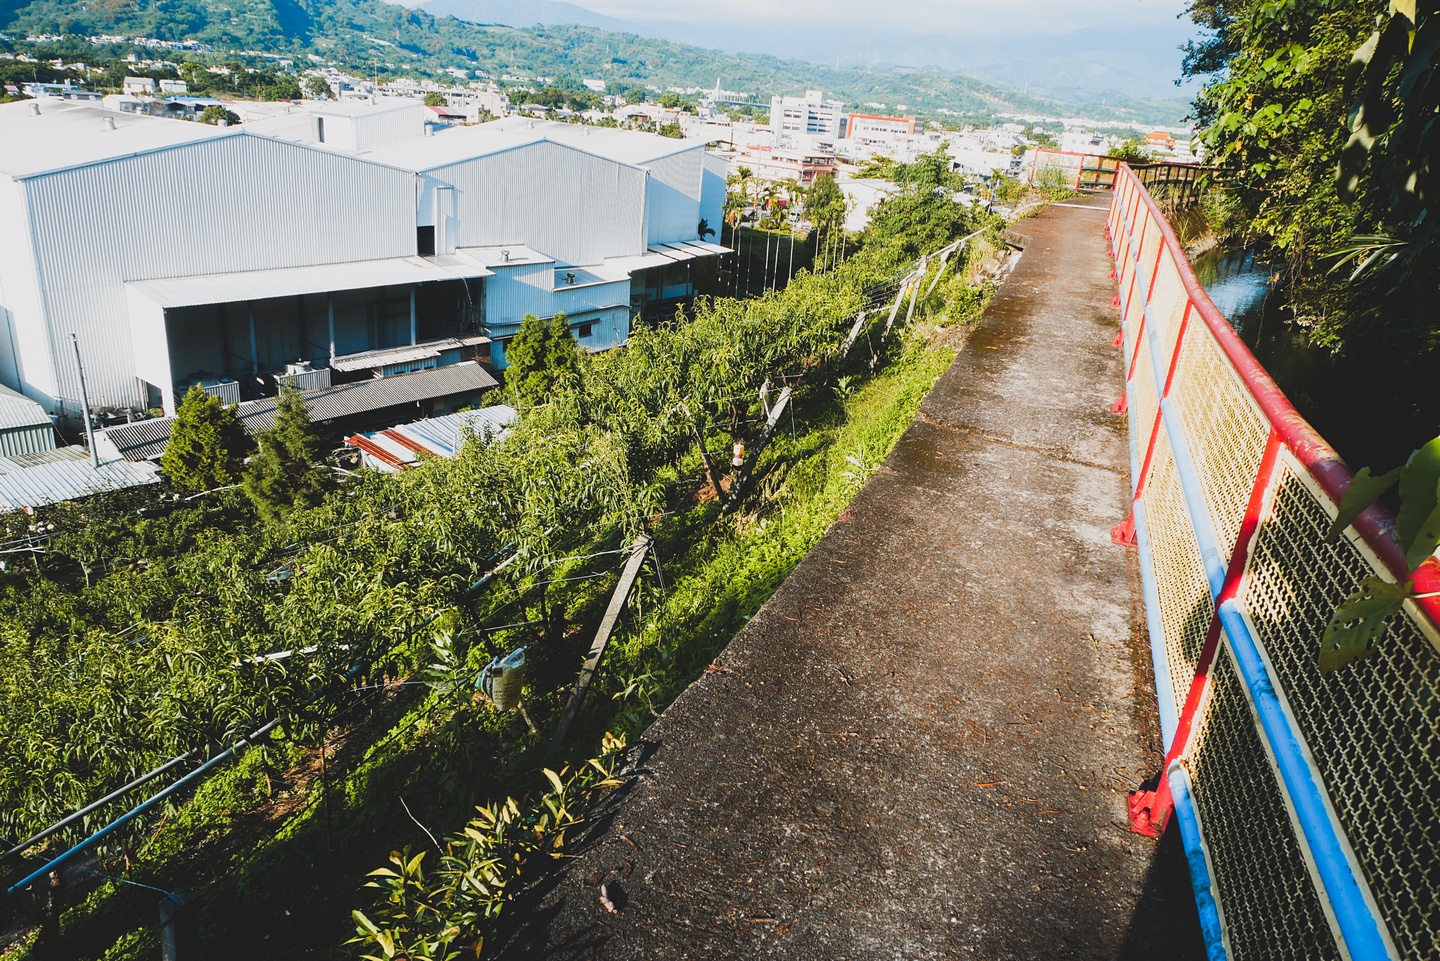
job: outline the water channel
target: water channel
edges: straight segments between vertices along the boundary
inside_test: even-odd
[[[1397,386],[1386,379],[1386,372],[1312,344],[1306,331],[1291,323],[1284,290],[1275,282],[1275,268],[1257,259],[1252,251],[1216,248],[1191,258],[1197,277],[1215,304],[1298,410],[1353,468],[1368,465],[1381,472],[1403,462],[1410,452],[1440,433],[1440,385],[1433,400],[1421,408],[1403,398]]]

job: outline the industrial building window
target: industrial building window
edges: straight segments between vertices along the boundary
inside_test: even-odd
[[[420,256],[432,256],[436,254],[435,237],[435,226],[417,226],[417,251]]]
[[[593,335],[594,322],[588,322],[573,325],[571,329],[577,338],[589,338]]]

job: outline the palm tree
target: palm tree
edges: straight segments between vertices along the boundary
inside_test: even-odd
[[[734,248],[734,259],[732,263],[732,276],[734,294],[738,297],[739,291],[740,251],[739,238],[739,228],[742,216],[741,206],[737,204],[727,210],[725,220],[731,226],[731,242]]]
[[[786,186],[786,192],[787,202],[786,219],[789,235],[789,262],[787,270],[787,287],[794,274],[794,251],[795,231],[794,212],[796,203],[801,199],[802,191],[797,182]]]
[[[757,223],[765,231],[766,245],[764,259],[762,263],[762,285],[768,291],[770,287],[768,274],[770,261],[771,234],[769,221],[773,213],[773,206],[776,195],[776,187],[772,184],[766,184],[761,195],[764,212]]]
[[[738,298],[740,291],[741,254],[742,252],[740,227],[743,222],[743,212],[749,197],[749,185],[754,173],[750,168],[740,165],[730,181],[734,191],[727,193],[727,206],[731,209],[727,217],[732,227],[732,243],[735,248],[734,277],[734,291]]]

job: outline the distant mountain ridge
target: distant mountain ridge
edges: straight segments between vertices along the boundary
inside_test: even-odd
[[[472,23],[520,27],[567,25],[585,26],[615,32],[640,33],[636,23],[599,14],[575,4],[553,0],[425,0],[419,3],[404,3],[409,7],[417,7],[438,17],[452,16]]]
[[[757,30],[717,15],[711,22],[696,23],[673,20],[625,21],[597,13],[579,4],[549,0],[420,0],[408,4],[439,16],[451,16],[471,22],[519,27],[577,25],[691,44],[735,54],[747,53],[795,58],[870,71],[900,68],[941,70],[1033,90],[1064,101],[1132,98],[1183,99],[1172,82],[1179,75],[1180,45],[1194,33],[1192,24],[1178,21],[1165,27],[1124,27],[1090,28],[1052,36],[1031,33],[1021,42],[1007,42],[988,35],[915,34],[878,24],[864,31],[819,20],[802,31]]]
[[[0,30],[11,36],[46,33],[135,36],[206,42],[220,51],[261,51],[300,58],[313,55],[352,71],[381,76],[415,73],[443,76],[448,68],[460,68],[494,77],[507,75],[602,79],[619,90],[638,84],[708,89],[720,81],[727,89],[751,92],[764,103],[772,95],[820,89],[855,106],[879,103],[887,109],[983,121],[1002,113],[1089,116],[1108,121],[1153,124],[1177,124],[1186,109],[1179,103],[1059,101],[967,76],[933,70],[866,69],[752,54],[739,55],[589,26],[485,26],[377,0],[205,0],[143,0],[82,4],[67,0],[5,0],[0,3]],[[574,5],[544,0],[524,4],[491,0],[490,13],[511,17],[572,15]]]

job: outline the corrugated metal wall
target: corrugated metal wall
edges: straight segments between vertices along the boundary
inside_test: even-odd
[[[414,100],[401,109],[397,107],[372,113],[364,113],[354,117],[354,129],[355,149],[362,151],[372,149],[381,145],[422,135],[427,111],[422,101]]]
[[[50,425],[0,429],[0,456],[8,457],[29,453],[36,453],[55,449],[54,430]]]
[[[598,264],[607,258],[640,254],[645,249],[645,171],[594,156],[564,145],[543,141],[431,171],[431,176],[455,186],[457,217],[455,244],[460,247],[524,244],[562,262],[577,265]]]
[[[586,311],[616,307],[624,307],[628,309],[630,298],[630,281],[626,279],[610,283],[571,288],[563,286],[553,292],[552,306],[549,313],[562,312],[570,316]]]
[[[540,317],[548,317],[554,313],[552,288],[554,272],[552,264],[543,263],[534,265],[500,266],[495,268],[495,276],[484,279],[485,323],[491,327],[518,325],[527,313]]]
[[[701,215],[700,208],[704,149],[698,147],[645,164],[650,173],[647,192],[647,239],[650,244],[684,241],[698,239],[697,226]]]
[[[628,340],[630,328],[630,315],[628,307],[620,307],[584,316],[583,321],[595,321],[590,337],[578,339],[579,344],[587,350],[594,351],[608,349],[624,345]]]
[[[713,237],[708,236],[704,239],[718,243],[722,229],[729,163],[725,158],[706,152],[703,157],[703,171],[699,214],[716,233]]]
[[[231,136],[38,177],[26,182],[52,338],[66,348],[72,331],[80,336],[92,406],[138,403],[124,281],[406,256],[415,254],[415,175],[317,149],[253,136]],[[73,411],[79,384],[68,353],[58,359],[58,393]],[[32,384],[37,383],[28,352],[25,373]],[[21,316],[18,326],[34,322]]]
[[[44,315],[43,302],[34,267],[34,248],[29,239],[28,213],[22,183],[0,178],[0,237],[6,238],[0,260],[0,301],[6,315],[0,318],[0,336],[6,341],[1,349],[12,361],[0,369],[0,376],[9,387],[35,399],[48,409],[52,407],[55,384],[53,378],[54,367],[48,330],[41,319]]]

